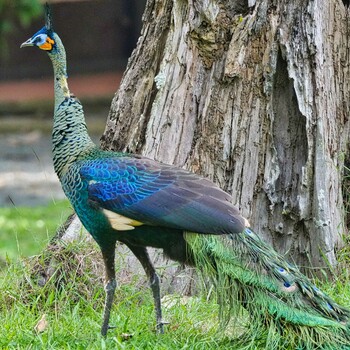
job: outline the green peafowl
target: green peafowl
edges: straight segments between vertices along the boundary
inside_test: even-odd
[[[231,203],[231,197],[210,181],[190,172],[137,155],[102,150],[93,143],[88,134],[81,103],[70,93],[67,83],[66,60],[65,49],[59,37],[53,30],[49,10],[47,6],[45,26],[20,46],[36,46],[47,52],[53,64],[55,97],[54,122],[52,137],[54,167],[64,190],[82,223],[101,248],[106,274],[106,296],[101,334],[105,336],[109,327],[110,314],[116,285],[114,261],[116,241],[121,242],[128,246],[141,263],[149,280],[154,299],[157,329],[162,334],[163,328],[159,279],[145,247],[154,247],[163,249],[165,256],[179,262],[194,266],[204,275],[211,278],[216,289],[220,308],[220,314],[225,321],[232,315],[243,311],[249,314],[248,330],[242,338],[250,341],[249,348],[256,348],[253,341],[260,342],[264,339],[265,349],[350,349],[349,310],[337,304],[308,280],[297,268],[291,265],[250,229],[247,221]]]

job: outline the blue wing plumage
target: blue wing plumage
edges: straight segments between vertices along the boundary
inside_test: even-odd
[[[230,202],[231,197],[211,182],[201,177],[182,169],[167,165],[139,156],[110,156],[84,161],[80,169],[80,174],[83,180],[87,182],[88,198],[102,208],[110,210],[122,215],[144,223],[148,225],[169,227],[201,233],[221,234],[231,232],[241,232],[244,228],[244,220],[240,215],[238,211]]]

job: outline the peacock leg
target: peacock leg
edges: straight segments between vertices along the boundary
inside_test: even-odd
[[[148,253],[145,247],[137,246],[132,245],[128,244],[129,248],[140,262],[144,269],[149,279],[150,286],[153,294],[156,316],[156,325],[158,333],[164,333],[164,324],[166,324],[162,319],[161,301],[160,294],[159,278],[153,265],[151,261]]]
[[[101,248],[102,253],[105,266],[106,280],[105,288],[106,296],[104,309],[103,322],[101,329],[102,336],[106,336],[108,329],[113,327],[109,327],[109,322],[111,310],[113,302],[115,290],[117,285],[115,277],[115,265],[114,267],[115,259],[115,243],[110,246],[106,248]]]

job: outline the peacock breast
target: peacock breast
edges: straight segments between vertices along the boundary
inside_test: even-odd
[[[103,212],[90,201],[88,197],[88,182],[81,177],[79,172],[81,165],[78,161],[78,163],[71,165],[66,173],[61,178],[61,184],[64,192],[83,225],[90,234],[94,237],[97,242],[99,242],[99,237],[110,230],[110,225]]]

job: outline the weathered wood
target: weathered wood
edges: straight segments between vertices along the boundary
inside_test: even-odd
[[[324,1],[283,0],[279,1],[162,0],[148,0],[143,19],[144,23],[141,36],[130,60],[119,90],[113,100],[102,144],[106,148],[140,153],[161,161],[178,165],[210,177],[233,196],[233,200],[250,220],[252,227],[280,251],[289,255],[301,266],[325,266],[324,257],[335,265],[335,250],[341,235],[345,233],[343,195],[341,186],[344,155],[348,154],[349,112],[349,23],[348,10],[342,2],[334,0]]]

